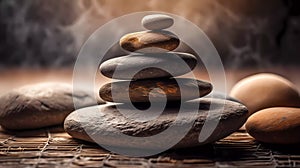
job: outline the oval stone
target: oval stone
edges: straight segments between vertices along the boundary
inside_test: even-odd
[[[21,88],[13,90],[5,94],[0,97],[0,124],[3,128],[7,129],[18,130],[39,128],[49,126],[58,125],[62,125],[64,120],[66,116],[74,110],[74,102],[81,107],[85,107],[97,104],[93,102],[93,97],[89,95],[83,91],[80,91],[73,93],[73,89],[71,85],[63,83],[42,83],[38,84],[25,86]],[[105,103],[103,102],[97,102],[100,103]]]
[[[266,73],[262,73],[245,78],[238,82],[231,90],[230,95],[243,103],[247,107],[249,111],[249,115],[250,115],[259,110],[272,107],[300,107],[300,98],[297,90],[295,86],[291,82],[284,78],[280,76],[273,74]]]
[[[300,143],[300,108],[282,107],[273,107],[275,108],[270,108],[259,111],[254,114],[250,116],[245,125],[247,132],[257,140],[262,142],[276,144],[296,144]]]
[[[156,78],[162,78],[162,77],[166,78],[179,76],[190,72],[194,69],[197,64],[197,58],[191,54],[185,53],[179,53],[173,52],[175,53],[165,53],[143,54],[139,54],[119,57],[108,60],[101,64],[100,68],[100,72],[105,76],[110,78],[119,79],[128,79],[130,80]]]
[[[153,101],[159,102],[165,100],[170,101],[190,100],[204,96],[210,93],[212,89],[212,85],[210,83],[198,80],[191,79],[185,78],[177,78],[175,79],[154,79],[148,80],[126,81],[122,81],[104,84],[100,89],[100,96],[103,100],[111,102],[149,102],[149,97]],[[112,97],[112,89],[114,94]],[[128,93],[130,98],[128,100]],[[176,79],[178,82],[177,84]]]
[[[65,131],[73,137],[79,139],[91,142],[94,142],[96,138],[99,145],[104,145],[147,150],[160,149],[163,141],[163,143],[173,142],[173,139],[178,136],[187,125],[191,125],[191,128],[185,136],[183,134],[182,136],[173,148],[178,148],[193,147],[210,143],[212,143],[229,135],[238,129],[246,121],[247,115],[247,108],[244,106],[238,103],[230,101],[217,99],[207,99],[203,98],[187,102],[186,106],[189,107],[197,104],[199,108],[198,112],[195,116],[191,117],[191,109],[182,109],[184,115],[179,122],[174,122],[177,116],[180,107],[177,102],[176,104],[167,106],[162,114],[155,119],[144,122],[140,122],[133,120],[129,114],[126,117],[118,111],[121,110],[128,110],[123,104],[114,105],[110,104],[90,107],[77,110],[69,115],[66,119],[64,125]],[[162,136],[161,139],[155,139],[155,141],[144,141],[141,144],[139,141],[123,139],[115,135],[124,134],[138,138],[153,136],[164,131],[171,126],[176,127],[176,131],[171,132],[166,136]],[[205,122],[217,122],[216,127],[206,139],[199,142],[199,134]],[[208,113],[214,114],[207,118]],[[208,111],[211,105],[213,108]],[[133,109],[131,111],[140,112]]]
[[[119,45],[124,49],[131,52],[149,53],[166,52],[171,51],[177,48],[180,42],[180,41],[176,35],[170,32],[160,30],[162,31],[145,31],[132,33],[124,35],[120,40]]]
[[[142,23],[143,27],[149,30],[153,30],[166,29],[170,27],[174,24],[174,22],[173,18],[167,15],[159,14],[151,14],[153,15],[148,15],[144,17],[143,16]]]

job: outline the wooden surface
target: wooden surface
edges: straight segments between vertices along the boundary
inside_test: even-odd
[[[1,131],[0,136],[0,167],[90,167],[98,167],[102,166],[107,167],[168,167],[242,167],[300,167],[300,146],[271,146],[255,142],[253,138],[246,133],[242,131],[237,132],[228,137],[213,144],[201,147],[177,150],[171,150],[155,156],[146,158],[135,158],[117,155],[109,152],[103,149],[97,145],[73,139],[66,133],[60,132],[56,129],[43,129],[39,130],[22,132],[11,132],[9,133]]]
[[[277,167],[300,167],[300,145],[286,146],[277,146],[258,143],[244,131],[239,131],[226,138],[208,146],[178,150],[173,150],[165,152],[156,156],[145,158],[135,158],[117,155],[109,152],[103,149],[97,145],[73,139],[60,128],[43,129],[21,132],[10,132],[0,131],[0,167],[102,167],[177,167]],[[67,69],[61,70],[13,70],[0,72],[0,92],[2,93],[26,84],[49,81],[59,81],[72,83],[72,70]],[[228,88],[232,87],[233,83],[241,78],[250,74],[250,72],[227,72]],[[292,80],[299,87],[298,71],[286,70],[283,74],[291,74],[287,77]],[[209,79],[204,74],[203,79]]]

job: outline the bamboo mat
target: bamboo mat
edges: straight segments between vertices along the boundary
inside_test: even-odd
[[[261,144],[257,142],[244,131],[235,132],[230,136],[213,144],[201,147],[177,150],[171,150],[158,155],[146,158],[134,158],[111,153],[94,144],[88,143],[71,138],[68,134],[61,132],[61,128],[51,128],[33,131],[21,132],[5,132],[2,130],[0,134],[0,167],[127,167],[138,167],[142,168],[147,167],[156,167],[160,168],[175,167],[189,168],[190,167],[256,167],[300,167],[300,145],[288,146],[270,146],[265,144]]]

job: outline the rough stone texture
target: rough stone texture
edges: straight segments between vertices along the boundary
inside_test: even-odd
[[[5,94],[0,97],[0,124],[3,128],[8,129],[18,130],[39,128],[48,126],[57,125],[63,124],[65,117],[74,110],[73,97],[74,95],[74,101],[81,107],[85,107],[95,105],[92,97],[84,92],[79,92],[72,94],[73,89],[71,85],[62,83],[39,83],[41,84],[30,85],[17,89],[11,91]],[[102,101],[97,103],[103,103]]]
[[[274,74],[263,73],[261,74],[254,75],[243,79],[236,84],[231,90],[230,95],[243,103],[247,107],[249,111],[249,115],[250,115],[257,111],[265,108],[274,107],[281,107],[279,106],[288,107],[300,107],[300,99],[299,94],[294,84],[282,77]]]
[[[153,101],[162,101],[166,97],[168,101],[190,100],[204,96],[210,93],[212,89],[212,85],[210,83],[198,80],[191,79],[185,78],[177,78],[175,79],[155,79],[132,81],[123,81],[110,83],[103,85],[100,89],[99,93],[101,98],[106,101],[113,102],[131,102],[126,96],[128,93],[132,103],[133,102],[149,102],[149,97],[151,97]],[[113,94],[116,94],[112,98],[112,90],[114,91]],[[181,91],[179,86],[182,82]],[[177,84],[176,80],[181,82]]]
[[[174,22],[173,18],[167,15],[161,14],[152,14],[154,15],[148,15],[146,16],[142,19],[142,23],[143,27],[149,30],[155,30],[166,29],[170,27],[174,24]]]
[[[131,52],[140,52],[147,53],[160,52],[164,52],[171,51],[177,48],[180,42],[180,41],[176,35],[170,32],[161,30],[156,30],[154,31],[146,31],[131,33],[124,35],[120,40],[120,46],[124,49]]]
[[[280,144],[300,144],[300,108],[276,107],[273,108],[270,108],[259,111],[251,116],[250,116],[245,125],[247,132],[256,139],[263,142],[267,143]]]
[[[128,142],[125,140],[115,136],[112,128],[117,128],[122,133],[127,135],[140,137],[151,136],[163,131],[169,127],[177,116],[178,106],[167,107],[163,114],[155,120],[151,120],[146,122],[139,122],[126,118],[116,109],[115,105],[103,105],[99,106],[95,106],[81,109],[70,114],[66,119],[64,125],[65,131],[75,138],[85,140],[91,142],[95,141],[92,139],[101,139],[100,145],[106,145],[124,147],[129,148],[154,149],[158,147],[159,143],[169,141],[176,136],[181,127],[184,127],[187,122],[192,122],[188,120],[190,111],[186,110],[186,116],[187,120],[183,120],[177,124],[178,130],[174,132],[170,135],[158,140],[151,142],[145,141],[143,144],[132,141]],[[198,99],[187,103],[200,103],[199,112],[192,127],[188,133],[174,148],[178,148],[191,147],[210,143],[223,138],[235,131],[246,121],[247,113],[246,107],[237,103],[225,100],[224,111],[220,110],[223,104],[222,100],[212,99]],[[220,119],[218,125],[209,138],[201,143],[198,142],[198,137],[208,113],[208,110],[212,103],[215,107],[211,111],[212,115],[209,121]],[[118,108],[122,108],[122,105],[118,105]],[[90,137],[91,134],[93,138]]]
[[[174,52],[175,53],[165,53],[143,54],[139,54],[119,57],[117,58],[111,59],[101,64],[100,68],[100,72],[105,76],[110,78],[121,79],[141,79],[160,78],[164,77],[166,78],[170,77],[174,77],[186,74],[193,70],[197,64],[197,58],[191,54]],[[116,68],[118,68],[118,72],[116,74]],[[133,74],[135,76],[129,76]]]

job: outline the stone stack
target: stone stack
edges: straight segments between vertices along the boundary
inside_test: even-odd
[[[108,60],[101,64],[100,70],[103,75],[109,78],[127,80],[125,81],[109,83],[103,86],[100,90],[100,97],[104,100],[109,102],[126,103],[130,102],[134,103],[149,102],[149,97],[153,97],[152,101],[162,101],[162,100],[166,94],[167,101],[173,101],[190,100],[207,95],[212,90],[212,86],[210,83],[198,80],[183,78],[177,78],[176,80],[173,78],[188,73],[196,67],[197,63],[197,58],[192,54],[177,52],[171,52],[179,46],[180,41],[176,35],[164,29],[168,28],[173,25],[173,20],[171,17],[164,15],[147,15],[142,21],[143,26],[150,30],[125,34],[120,40],[120,46],[126,51],[135,53]],[[112,96],[112,89],[114,89],[114,96]],[[179,83],[183,85],[179,89]],[[128,92],[130,98],[128,100]]]
[[[64,126],[66,131],[73,137],[103,145],[142,149],[153,149],[161,147],[160,145],[166,142],[171,142],[180,132],[183,128],[190,124],[191,128],[183,138],[178,140],[177,144],[172,147],[176,148],[191,147],[211,143],[227,136],[241,127],[246,120],[248,110],[246,107],[236,102],[210,98],[199,98],[209,94],[212,90],[212,86],[210,83],[194,79],[186,78],[173,78],[190,72],[197,66],[197,58],[192,54],[173,51],[179,46],[180,42],[179,38],[172,32],[165,30],[173,25],[174,21],[170,16],[160,15],[146,15],[142,21],[144,28],[149,29],[146,31],[136,32],[124,35],[120,40],[120,46],[125,50],[132,53],[128,55],[110,59],[104,62],[100,66],[100,72],[105,76],[112,79],[122,80],[109,83],[101,87],[99,93],[102,99],[111,103],[104,105],[90,107],[77,110],[71,114],[66,118]],[[121,134],[136,138],[153,136],[163,132],[171,126],[176,127],[176,131],[153,141],[146,141],[142,143],[131,139],[122,138]],[[218,122],[215,129],[208,138],[199,142],[199,134],[203,126],[206,121],[211,122]],[[140,111],[139,109],[146,109],[151,101],[151,106],[164,100],[167,101],[162,113],[157,117],[151,118],[151,111]],[[145,117],[147,121],[139,121],[131,119],[140,114]],[[181,120],[174,123],[178,116],[177,115],[179,111],[183,114]],[[132,103],[138,108],[132,108],[128,109],[130,103]],[[196,115],[192,121],[190,119],[196,109]],[[123,115],[122,110],[131,112],[127,115]],[[186,107],[196,107],[195,109],[191,108],[181,108],[182,103]],[[213,115],[208,117],[209,109]],[[152,112],[157,113],[154,109]]]

